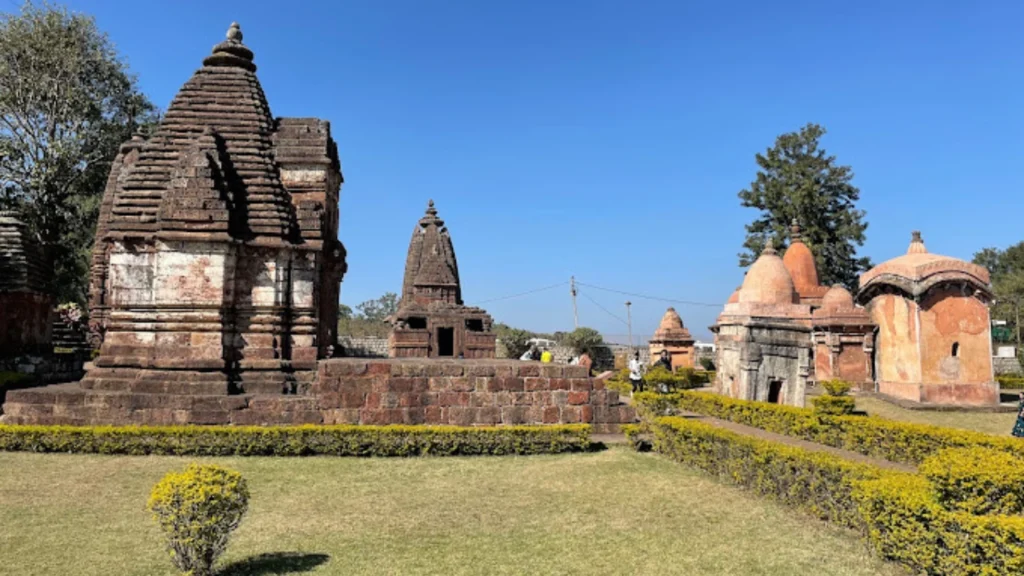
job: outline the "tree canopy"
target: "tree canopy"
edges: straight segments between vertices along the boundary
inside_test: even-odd
[[[757,259],[768,239],[772,239],[777,248],[788,246],[790,224],[795,220],[801,227],[802,240],[810,247],[815,256],[820,282],[824,285],[841,284],[852,290],[856,288],[859,273],[871,267],[870,259],[856,256],[856,249],[864,243],[867,224],[864,220],[865,212],[855,207],[861,191],[851,183],[854,175],[851,167],[837,164],[835,156],[829,156],[820,145],[820,140],[827,130],[816,124],[808,124],[796,132],[782,134],[776,140],[774,146],[755,156],[759,171],[750,186],[738,193],[742,206],[759,210],[759,216],[746,226],[747,236],[743,246],[745,251],[738,255],[740,266],[747,267]]]
[[[603,343],[603,339],[601,335],[597,330],[587,327],[580,327],[564,335],[561,341],[562,344],[573,349],[574,353],[578,354],[588,353],[592,355],[595,348]]]
[[[1021,316],[1024,306],[1024,241],[1004,249],[985,248],[974,255],[973,262],[986,267],[990,272],[992,285],[996,300],[991,311],[992,320],[1002,320],[1006,321],[1012,335],[1012,339],[1018,347],[1018,354],[1024,352],[1020,350],[1021,340]]]
[[[54,293],[59,300],[85,303],[89,256],[104,184],[119,145],[130,138],[133,131],[156,120],[155,106],[138,90],[137,83],[105,34],[98,30],[93,18],[44,4],[39,6],[26,3],[18,14],[0,14],[0,207],[18,211],[32,233],[41,243],[54,270],[52,280]]]

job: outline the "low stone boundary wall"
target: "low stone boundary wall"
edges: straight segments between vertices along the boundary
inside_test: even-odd
[[[619,424],[633,422],[635,417],[632,407],[620,402],[617,391],[605,389],[605,379],[587,377],[584,367],[509,360],[478,360],[460,361],[405,359],[370,361],[351,359],[334,359],[321,362],[317,381],[312,390],[327,423],[492,425],[515,424],[591,423],[596,432],[617,432]]]

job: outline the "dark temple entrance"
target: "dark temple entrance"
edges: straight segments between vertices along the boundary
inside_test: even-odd
[[[782,381],[778,380],[773,380],[769,382],[769,387],[768,402],[773,403],[779,403],[781,398],[782,385]]]
[[[450,357],[454,355],[454,328],[448,327],[439,327],[437,330],[437,344],[438,356],[446,357]]]

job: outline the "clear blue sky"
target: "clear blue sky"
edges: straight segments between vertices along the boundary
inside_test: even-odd
[[[70,8],[93,14],[124,55],[152,101],[164,108],[235,19],[240,23],[274,115],[330,119],[347,181],[342,191],[340,236],[348,248],[350,268],[341,298],[350,305],[400,288],[405,251],[414,224],[432,197],[453,235],[468,304],[569,280],[569,276],[600,286],[690,301],[722,303],[743,278],[736,257],[754,210],[740,208],[736,194],[755,177],[754,154],[770,146],[777,135],[812,121],[826,126],[825,148],[854,169],[869,225],[864,253],[878,262],[905,252],[912,229],[921,229],[929,250],[967,259],[984,246],[1004,247],[1020,240],[1024,157],[1024,3],[1017,1],[712,2],[492,1],[148,1],[74,0]],[[543,332],[573,327],[568,286],[534,295],[484,304],[497,320]],[[634,335],[651,334],[667,304],[633,297]],[[612,335],[626,334],[625,326],[581,296],[580,322]],[[695,336],[707,339],[718,308],[677,305]],[[626,297],[584,288],[580,291],[621,317]]]

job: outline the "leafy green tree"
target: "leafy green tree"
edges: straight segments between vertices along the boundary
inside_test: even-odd
[[[566,334],[561,341],[563,345],[565,345],[573,349],[574,353],[579,354],[588,353],[593,355],[593,350],[603,343],[603,338],[599,332],[591,328],[585,327],[580,327]]]
[[[741,267],[749,266],[760,254],[767,240],[771,237],[776,247],[785,247],[790,236],[789,227],[794,220],[800,224],[802,240],[810,247],[815,255],[820,283],[824,285],[839,283],[852,290],[856,289],[859,273],[871,267],[870,259],[856,256],[857,246],[863,246],[867,224],[864,220],[865,212],[855,208],[861,191],[851,183],[854,175],[851,167],[838,165],[835,156],[829,156],[820,145],[820,139],[827,131],[817,124],[808,124],[796,132],[782,134],[777,138],[773,147],[755,156],[759,171],[750,186],[738,193],[742,206],[760,210],[760,215],[746,227],[745,251],[738,255]]]
[[[53,268],[52,283],[58,300],[85,303],[89,257],[103,188],[111,163],[119,147],[139,127],[155,121],[155,108],[139,90],[136,82],[110,42],[89,16],[69,13],[66,9],[25,3],[19,14],[0,14],[0,206],[18,211],[33,235],[39,239]]]
[[[532,333],[526,330],[511,327],[504,324],[495,324],[494,329],[497,338],[505,348],[508,358],[519,358],[528,350],[530,346],[528,341],[533,337]]]
[[[1024,353],[1021,349],[1022,334],[1021,317],[1024,306],[1024,241],[1003,250],[992,248],[985,248],[974,255],[973,262],[986,267],[990,271],[991,281],[996,300],[991,311],[992,318],[1006,321],[1009,326],[1018,350],[1019,355]]]
[[[387,317],[397,312],[398,306],[398,297],[396,293],[391,292],[387,292],[379,298],[372,300],[365,301],[355,307],[360,317],[371,322],[384,322]]]

